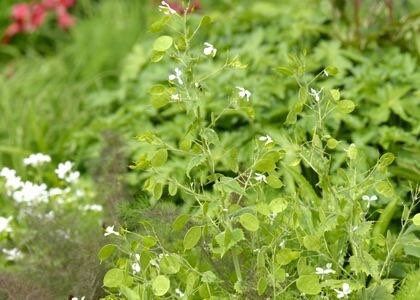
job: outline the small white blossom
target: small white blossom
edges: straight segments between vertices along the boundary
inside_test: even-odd
[[[283,239],[279,244],[280,248],[284,248],[285,246],[285,242]]]
[[[32,154],[25,158],[23,160],[24,165],[36,167],[41,165],[47,163],[51,162],[51,157],[48,155],[41,153],[35,153],[37,154]]]
[[[178,288],[176,288],[175,291],[176,294],[181,298],[185,296],[185,294]]]
[[[88,211],[94,211],[99,212],[103,211],[103,209],[102,205],[96,204],[88,204],[83,207],[83,210]]]
[[[178,13],[173,9],[170,6],[166,1],[161,1],[161,5],[159,5],[159,11],[163,12],[166,15],[173,15]]]
[[[11,261],[13,261],[21,259],[23,257],[23,253],[18,249],[16,248],[12,248],[14,249],[2,249],[2,251],[5,255],[6,256],[6,260]]]
[[[106,227],[105,231],[104,236],[107,236],[113,234],[118,236],[120,235],[119,232],[114,231],[114,225]]]
[[[323,71],[324,76],[328,77],[329,75],[329,74],[325,68]]]
[[[76,171],[69,173],[67,177],[64,179],[69,183],[76,183],[78,180],[80,176],[80,172]]]
[[[205,42],[204,45],[205,46],[203,50],[204,55],[209,56],[215,57],[217,52],[217,49],[211,44],[207,42]]]
[[[5,178],[6,182],[5,183],[6,190],[8,195],[11,196],[13,192],[17,190],[22,187],[23,183],[20,177],[16,175],[16,171],[15,170],[5,167],[1,169],[0,173],[0,177],[1,177]]]
[[[179,83],[177,84],[183,85],[184,82],[183,81],[181,77],[182,76],[182,72],[179,68],[175,68],[174,73],[169,75],[168,79],[170,82],[174,82],[175,80]]]
[[[266,136],[261,136],[259,137],[259,141],[264,142],[265,142],[265,145],[267,145],[273,142],[272,138],[268,135],[264,135]]]
[[[16,202],[21,203],[25,203],[29,205],[35,204],[48,201],[49,193],[46,184],[43,183],[38,185],[29,181],[25,181],[27,182],[24,182],[21,188],[13,193],[13,197]]]
[[[83,296],[79,299],[78,297],[72,297],[71,300],[85,300],[86,299],[85,296]]]
[[[247,98],[246,99],[246,101],[249,101],[252,94],[251,93],[251,92],[242,87],[237,86],[236,88],[239,90],[238,94],[241,99]]]
[[[10,223],[13,218],[10,216],[6,218],[4,217],[0,217],[0,235],[3,232],[11,232],[12,230],[11,226],[10,228]]]
[[[139,263],[138,262],[134,262],[131,266],[133,271],[133,274],[136,274],[140,272],[141,271],[141,267]]]
[[[350,287],[348,283],[343,283],[342,288],[342,290],[334,289],[335,290],[337,294],[337,298],[342,298],[346,297],[347,299],[347,297],[351,292],[351,291]]]
[[[71,170],[73,166],[73,163],[69,161],[67,161],[63,163],[59,163],[58,167],[56,168],[55,173],[56,173],[58,178],[63,179],[66,177],[67,173],[69,173]]]
[[[379,199],[378,198],[376,195],[369,196],[367,195],[363,195],[362,198],[362,200],[367,202],[367,206],[370,207],[370,204]]]
[[[257,180],[259,182],[263,182],[267,183],[267,180],[265,175],[260,173],[255,173],[255,180]]]
[[[180,101],[180,95],[178,94],[172,94],[170,97],[171,101],[176,102]]]
[[[320,95],[322,91],[322,89],[318,91],[314,90],[316,89],[310,88],[310,92],[309,95],[313,97],[314,97],[315,101],[318,102],[320,101]]]
[[[321,276],[322,279],[324,275],[334,274],[335,272],[332,268],[331,270],[332,265],[331,263],[327,263],[325,269],[320,267],[316,267],[316,271],[315,272],[316,274]]]

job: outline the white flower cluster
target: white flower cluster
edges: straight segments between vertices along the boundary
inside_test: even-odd
[[[10,216],[6,218],[4,217],[0,217],[0,235],[3,232],[11,232],[12,230],[10,223],[13,218]]]
[[[48,155],[41,153],[35,153],[37,154],[32,154],[25,158],[23,160],[24,165],[36,167],[44,164],[47,163],[51,162],[51,157]]]
[[[255,180],[259,182],[262,182],[267,183],[267,179],[265,175],[260,173],[255,173]]]
[[[132,268],[133,273],[134,275],[138,273],[140,273],[141,269],[141,267],[139,261],[140,263],[140,255],[136,253],[134,256],[135,259],[131,266]]]
[[[92,211],[99,212],[103,211],[103,209],[102,205],[96,204],[88,204],[83,207],[83,210],[88,211]]]
[[[57,175],[57,177],[69,183],[73,183],[77,182],[81,174],[77,171],[72,171],[73,165],[73,163],[69,161],[65,161],[67,162],[61,163],[59,164],[55,171]]]
[[[5,256],[6,260],[11,261],[13,261],[21,259],[23,257],[23,253],[18,249],[17,248],[13,248],[11,249],[2,249],[3,254],[5,254]]]
[[[264,135],[266,136],[261,136],[259,137],[259,141],[264,142],[264,145],[268,145],[272,143],[273,143],[273,139],[268,135]]]

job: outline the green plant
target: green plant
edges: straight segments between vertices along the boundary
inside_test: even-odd
[[[336,125],[356,108],[355,102],[342,98],[340,91],[332,86],[323,86],[324,80],[338,73],[335,67],[323,67],[315,76],[307,72],[306,55],[290,56],[288,65],[277,68],[278,72],[294,79],[300,90],[286,117],[285,126],[265,123],[258,119],[256,104],[264,102],[255,94],[236,83],[223,91],[207,89],[217,77],[235,83],[235,72],[247,67],[237,58],[207,42],[197,49],[199,29],[211,24],[211,18],[205,16],[198,20],[162,8],[168,14],[151,25],[152,31],[161,31],[166,25],[172,30],[155,39],[151,60],[156,63],[170,58],[174,66],[168,77],[170,84],[158,84],[150,87],[150,103],[162,117],[161,122],[168,123],[172,133],[146,131],[138,136],[144,150],[133,167],[143,171],[144,187],[153,206],[167,198],[185,203],[171,225],[172,233],[159,231],[159,220],[141,220],[142,227],[135,232],[122,229],[118,232],[110,230],[120,242],[103,246],[98,255],[101,260],[111,260],[114,266],[105,274],[104,285],[109,294],[105,299],[149,299],[168,295],[186,299],[279,298],[338,298],[366,299],[392,297],[395,282],[404,277],[404,273],[418,268],[418,247],[401,249],[405,237],[418,227],[408,226],[418,201],[418,193],[414,192],[402,218],[402,226],[396,234],[387,227],[396,207],[406,196],[406,190],[395,190],[388,169],[396,157],[390,153],[367,155],[366,148],[334,134]],[[410,243],[418,244],[418,237],[410,234]],[[389,208],[379,213],[375,209],[387,204]],[[398,275],[391,272],[396,268],[402,272]]]

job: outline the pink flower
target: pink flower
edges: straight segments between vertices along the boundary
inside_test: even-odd
[[[59,7],[56,12],[57,12],[57,16],[58,26],[63,29],[67,29],[75,25],[75,20],[67,11],[64,7]]]

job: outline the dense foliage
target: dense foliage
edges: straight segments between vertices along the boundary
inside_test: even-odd
[[[67,34],[51,24],[32,34],[16,36],[9,45],[0,47],[0,58],[4,67],[0,77],[1,91],[0,154],[3,182],[0,243],[6,258],[0,261],[17,280],[29,275],[44,297],[83,296],[94,299],[101,297],[101,284],[105,299],[300,299],[415,299],[418,290],[420,247],[419,233],[420,131],[418,4],[414,1],[311,1],[197,1],[185,13],[171,2],[115,1],[80,1],[72,10],[78,22]],[[47,194],[39,193],[31,205],[16,198],[16,192],[26,189],[24,180],[33,180],[30,190],[39,187]],[[53,166],[70,158],[81,172],[81,180],[61,172]],[[27,164],[28,154],[39,152],[51,154],[47,167]],[[31,275],[40,269],[54,281]],[[0,291],[12,296],[11,288],[0,282]],[[60,202],[52,190],[61,187]],[[101,224],[105,228],[106,246],[101,233]]]

